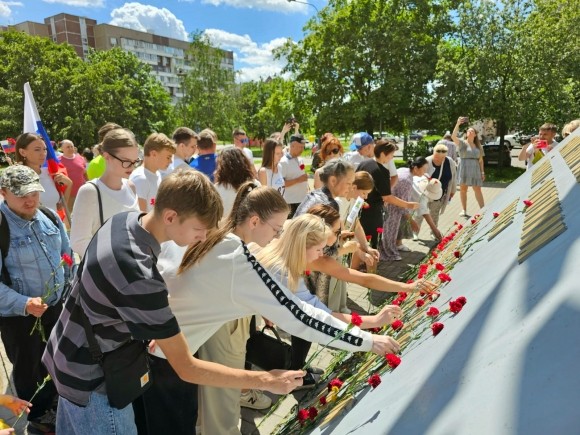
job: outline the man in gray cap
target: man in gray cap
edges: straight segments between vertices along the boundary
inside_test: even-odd
[[[281,159],[279,165],[279,170],[284,179],[285,187],[284,198],[289,205],[291,209],[289,216],[291,218],[300,204],[304,199],[308,192],[308,176],[305,171],[305,164],[300,156],[304,150],[306,141],[303,135],[295,133],[290,139],[290,144],[287,151]]]
[[[29,401],[48,373],[40,361],[46,345],[39,330],[34,329],[39,318],[47,338],[58,319],[62,307],[61,298],[65,280],[71,272],[68,265],[63,266],[62,255],[71,253],[68,238],[63,225],[55,212],[40,206],[40,192],[44,191],[37,173],[27,166],[15,165],[4,170],[0,177],[0,191],[5,200],[0,205],[0,269],[0,335],[8,357],[13,366],[14,386],[19,397]],[[28,433],[54,433],[55,412],[52,407],[57,392],[51,380],[35,397],[28,419]]]

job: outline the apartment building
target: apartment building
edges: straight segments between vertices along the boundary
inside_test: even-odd
[[[163,86],[172,98],[175,103],[183,96],[180,85],[182,76],[190,70],[192,60],[188,58],[187,51],[189,47],[189,42],[158,35],[152,32],[144,32],[108,24],[99,24],[93,19],[62,13],[44,19],[44,23],[37,23],[29,21],[9,26],[5,28],[15,29],[31,35],[47,37],[58,43],[67,43],[72,46],[80,57],[84,59],[87,55],[90,48],[97,50],[107,50],[117,47],[136,56],[143,62],[151,66],[151,73]],[[222,56],[221,68],[234,71],[233,51],[221,50]]]

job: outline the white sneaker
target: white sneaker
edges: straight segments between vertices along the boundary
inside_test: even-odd
[[[413,232],[413,241],[417,241],[419,240],[418,235],[417,233]]]
[[[467,217],[468,216],[465,210],[462,210],[462,211],[459,216],[463,217]]]
[[[402,244],[397,246],[397,250],[403,252],[409,252],[412,250],[406,246]]]
[[[259,390],[252,389],[242,393],[240,399],[240,406],[253,409],[260,410],[266,409],[270,407],[272,403],[271,399]]]

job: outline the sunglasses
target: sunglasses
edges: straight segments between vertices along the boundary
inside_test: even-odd
[[[447,153],[447,151],[443,150],[436,150],[437,153],[443,153],[443,154]]]
[[[341,151],[339,150],[341,149],[338,148],[330,150],[331,153],[333,154],[337,154]]]
[[[142,164],[143,160],[142,159],[138,159],[134,161],[121,159],[113,154],[109,153],[110,156],[121,162],[122,167],[126,169],[127,169],[133,166],[133,167],[137,168],[138,167]]]

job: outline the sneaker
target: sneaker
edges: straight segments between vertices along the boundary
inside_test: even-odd
[[[412,250],[406,246],[402,244],[397,246],[397,250],[403,252],[409,252]]]
[[[261,410],[269,408],[272,404],[271,399],[259,390],[252,389],[242,393],[240,399],[240,406],[248,408],[257,410]]]
[[[56,416],[56,412],[52,409],[46,411],[44,415],[33,420],[29,420],[28,425],[28,432],[38,434],[55,434]]]
[[[417,241],[419,240],[418,235],[418,234],[413,232],[413,241]]]
[[[464,217],[468,217],[468,216],[465,210],[462,210],[459,216]]]
[[[347,314],[351,314],[352,312],[349,308],[345,307],[344,307],[340,309],[340,313]]]
[[[306,389],[310,389],[314,388],[320,379],[320,375],[307,371],[307,373],[303,378],[303,385],[297,387],[294,391],[297,391]]]

